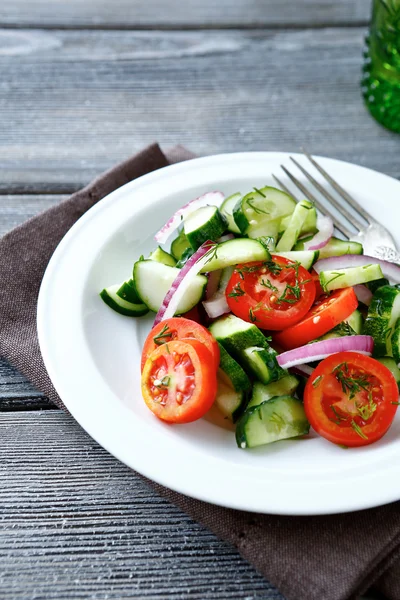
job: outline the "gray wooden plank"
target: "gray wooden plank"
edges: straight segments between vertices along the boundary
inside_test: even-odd
[[[28,195],[8,194],[6,195],[0,195],[0,236],[5,234],[13,228],[43,211],[57,204],[69,196],[63,195],[48,195],[44,194],[40,195]]]
[[[381,128],[364,109],[359,86],[364,28],[293,31],[172,32],[16,31],[0,30],[0,66],[2,77],[0,88],[0,108],[2,119],[0,138],[0,180],[4,189],[18,190],[21,185],[50,191],[53,186],[76,187],[85,183],[97,173],[156,139],[166,146],[181,142],[201,154],[249,150],[296,150],[303,144],[316,154],[329,155],[381,170],[395,176],[399,176],[399,136]]]
[[[284,600],[277,590],[268,583],[229,546],[154,493],[142,479],[103,450],[70,418],[60,411],[47,411],[40,413],[0,413],[0,593],[1,598],[55,600],[88,598],[99,599],[123,598],[185,600]]]
[[[25,410],[31,410],[54,409],[54,405],[40,392],[21,374],[4,360],[0,359],[0,412],[7,412]]]
[[[363,0],[303,0],[294,4],[291,0],[212,0],[187,0],[183,3],[179,0],[126,0],[70,0],[66,2],[62,0],[2,0],[0,7],[0,23],[4,25],[17,26],[58,27],[158,28],[163,27],[246,27],[280,25],[303,25],[340,24],[344,25],[367,22],[371,5]]]

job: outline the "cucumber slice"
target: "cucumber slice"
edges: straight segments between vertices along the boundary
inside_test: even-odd
[[[278,381],[265,385],[259,382],[255,382],[253,386],[252,395],[249,403],[246,408],[246,410],[254,406],[256,406],[276,396],[280,396],[293,395],[299,384],[299,379],[293,375],[289,374]]]
[[[255,240],[239,238],[223,242],[217,245],[210,253],[209,257],[201,270],[202,273],[225,268],[229,266],[256,261],[268,261],[271,257],[267,248],[261,243]]]
[[[192,247],[188,247],[183,253],[180,259],[177,261],[175,266],[178,268],[182,268],[186,263],[187,261],[194,253],[195,252]]]
[[[304,235],[312,233],[313,234],[317,232],[317,225],[316,227],[317,219],[317,213],[314,207],[309,210],[306,219],[303,224],[301,228],[300,235]],[[291,216],[290,215],[285,217],[281,220],[279,233],[283,233],[287,228],[290,222]]]
[[[150,310],[157,312],[161,306],[165,296],[170,289],[175,279],[179,273],[179,269],[172,267],[150,260],[137,261],[134,265],[134,278],[136,287],[140,297]],[[207,277],[198,274],[192,281],[184,297],[181,301],[175,314],[181,314],[190,310],[200,302],[203,296],[207,282]]]
[[[243,350],[242,360],[244,368],[248,370],[254,377],[264,384],[268,384],[272,381],[277,381],[288,373],[282,369],[278,364],[276,359],[277,353],[271,348],[253,346]]]
[[[234,391],[239,392],[250,390],[251,383],[245,372],[235,359],[227,352],[222,344],[218,342],[220,350],[220,359],[219,368],[221,372],[220,377],[225,383],[229,384]]]
[[[192,248],[196,250],[205,242],[208,240],[216,241],[223,234],[227,227],[227,222],[216,206],[206,206],[197,209],[188,215],[184,221],[184,232]]]
[[[400,319],[398,319],[395,324],[393,332],[391,336],[391,342],[392,354],[395,361],[398,365],[400,362]]]
[[[269,347],[267,340],[260,330],[253,324],[245,321],[233,315],[229,315],[218,319],[208,328],[214,337],[225,349],[239,363],[245,349],[253,346],[257,346],[268,349]]]
[[[291,251],[289,252],[274,252],[274,255],[280,256],[301,264],[306,270],[310,270],[312,266],[318,259],[319,255],[319,251]]]
[[[383,274],[379,264],[372,264],[359,267],[354,267],[332,271],[334,270],[321,271],[319,274],[320,283],[324,291],[330,291],[353,286],[357,284],[363,284],[370,281],[382,278]]]
[[[361,244],[356,242],[346,241],[333,237],[328,242],[324,247],[319,250],[319,259],[327,258],[333,256],[341,256],[347,254],[363,254],[363,248]],[[293,250],[304,250],[304,243],[312,238],[312,236],[298,240]]]
[[[279,232],[280,218],[272,220],[258,222],[254,225],[250,225],[246,233],[246,236],[252,239],[269,238],[273,240],[273,247],[275,247],[277,240],[279,236]],[[268,247],[271,247],[271,243],[268,243]]]
[[[392,356],[392,348],[391,337],[397,322],[400,317],[400,290],[392,286],[382,286],[376,291],[369,307],[367,317],[364,324],[363,331],[364,335],[371,335],[374,339],[373,357]]]
[[[362,315],[360,311],[356,309],[345,321],[352,329],[355,333],[356,334],[361,334],[361,333],[363,326],[363,319]]]
[[[267,444],[280,440],[296,437],[307,434],[310,426],[305,414],[303,405],[301,401],[291,396],[278,396],[264,402],[245,411],[245,412],[238,422],[236,429],[236,439],[238,447],[243,448],[249,448]]]
[[[296,202],[292,197],[278,189],[267,186],[249,193],[239,200],[233,210],[233,216],[236,224],[241,232],[249,235],[249,231],[260,230],[262,225],[275,220],[280,220],[287,215],[291,215],[295,208]],[[258,237],[261,235],[269,235],[269,233],[263,233],[256,235],[253,233],[251,237]],[[278,222],[277,227],[279,228]]]
[[[314,209],[313,205],[308,201],[304,200],[297,204],[292,214],[288,225],[277,245],[275,249],[279,252],[286,252],[291,250],[296,243],[304,223],[310,210]]]
[[[133,279],[129,279],[129,280],[123,283],[116,292],[119,297],[126,301],[131,303],[138,304],[142,303],[142,302],[137,292],[135,284]]]
[[[240,234],[240,230],[236,224],[233,215],[233,210],[235,206],[242,196],[240,193],[235,193],[224,200],[219,210],[226,219],[228,224],[227,229],[233,233]]]
[[[236,391],[222,379],[218,375],[217,380],[217,393],[215,403],[218,408],[223,415],[232,421],[235,422],[238,416],[241,412],[246,399],[245,391]]]
[[[389,281],[385,278],[375,280],[367,283],[366,285],[370,291],[374,294],[379,288],[385,285],[389,285]]]
[[[393,375],[397,383],[399,391],[400,389],[400,370],[395,360],[391,357],[386,356],[384,357],[378,358],[377,360],[389,369]]]
[[[176,260],[173,256],[165,251],[164,251],[159,245],[156,250],[155,250],[150,254],[149,259],[166,265],[174,267],[175,266],[177,261]]]
[[[104,289],[100,292],[100,296],[105,303],[116,312],[122,315],[133,317],[137,317],[142,316],[148,313],[148,307],[143,303],[137,303],[129,302],[120,297],[117,293],[120,289],[122,287],[118,284]]]
[[[172,242],[171,247],[171,253],[175,259],[180,260],[182,256],[187,249],[191,248],[190,244],[185,234],[183,228],[179,234],[177,238]]]

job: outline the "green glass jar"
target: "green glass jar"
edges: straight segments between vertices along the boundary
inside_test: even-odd
[[[362,85],[362,91],[367,107],[376,120],[389,129],[400,133],[400,0],[373,0],[373,9],[370,30],[366,40],[366,47],[364,55],[364,61]]]

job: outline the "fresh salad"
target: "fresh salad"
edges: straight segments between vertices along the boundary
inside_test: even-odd
[[[139,318],[151,311],[156,313],[154,324],[144,344],[141,363],[143,399],[150,410],[160,419],[169,423],[187,423],[201,418],[213,409],[235,425],[237,447],[243,449],[308,435],[310,426],[330,442],[346,447],[362,446],[375,442],[387,432],[394,418],[399,402],[400,369],[400,266],[363,255],[362,244],[333,237],[333,222],[327,217],[320,215],[309,201],[298,202],[281,190],[268,186],[227,197],[217,191],[207,193],[179,209],[155,236],[158,246],[148,257],[141,256],[134,264],[132,275],[126,281],[104,289],[100,295],[106,304],[122,315]]]

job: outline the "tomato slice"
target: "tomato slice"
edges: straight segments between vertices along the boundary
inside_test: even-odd
[[[315,298],[315,284],[309,273],[299,264],[282,257],[274,256],[267,262],[254,262],[236,267],[228,283],[226,294],[227,303],[234,314],[247,322],[252,322],[262,329],[281,330],[298,322],[309,310]]]
[[[142,351],[141,366],[142,371],[147,359],[156,348],[167,342],[178,339],[196,339],[203,343],[213,356],[214,360],[215,368],[218,368],[219,362],[219,348],[218,344],[210,332],[202,325],[192,320],[181,317],[173,317],[162,321],[151,330],[146,340]]]
[[[323,335],[347,318],[358,308],[358,301],[353,288],[346,288],[333,292],[330,296],[323,295],[315,302],[311,309],[305,317],[295,325],[280,332],[274,335],[274,341],[280,345],[283,349],[292,349],[304,345],[313,340]]]
[[[370,444],[381,438],[388,431],[397,410],[398,390],[396,382],[389,369],[376,360],[357,352],[341,352],[332,355],[322,361],[316,368],[308,380],[304,393],[304,406],[307,417],[315,431],[331,442],[353,447]]]
[[[186,423],[194,421],[202,417],[211,407],[215,399],[217,390],[217,379],[214,358],[204,344],[197,340],[175,340],[164,343],[155,349],[146,361],[142,374],[142,394],[147,407],[161,420],[172,423]]]

